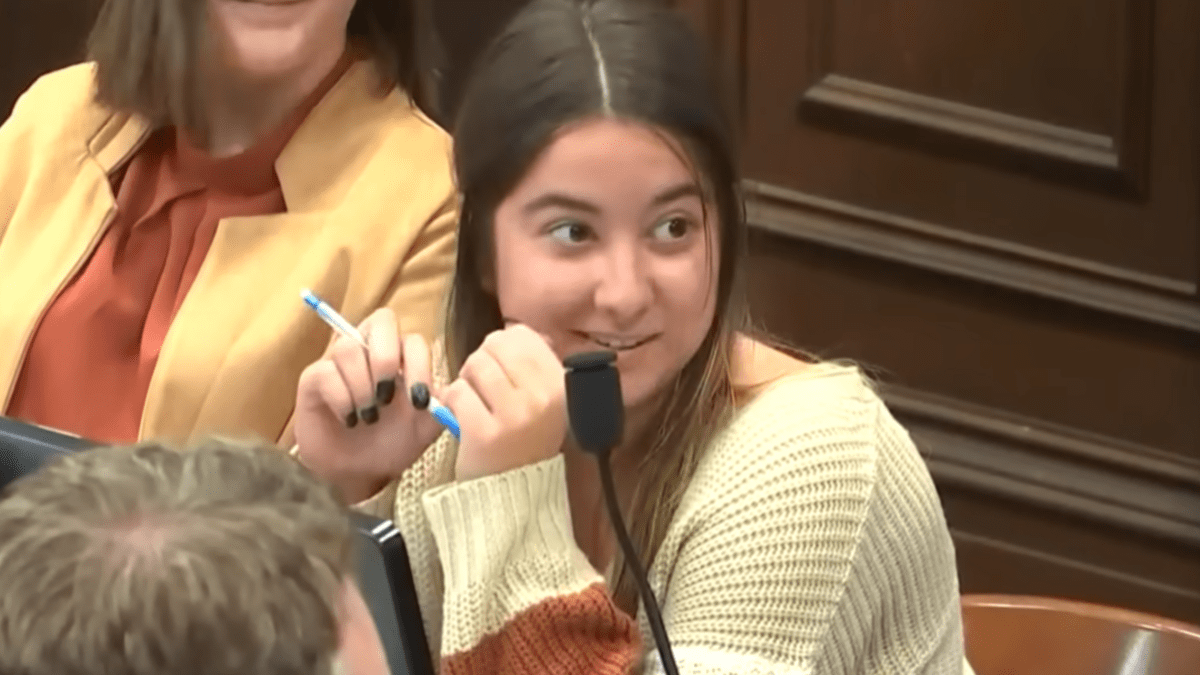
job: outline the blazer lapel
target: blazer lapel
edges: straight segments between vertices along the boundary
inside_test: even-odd
[[[273,443],[285,429],[255,428],[266,420],[288,420],[294,407],[297,380],[280,374],[297,373],[319,358],[330,341],[329,330],[300,302],[299,291],[306,286],[339,309],[350,290],[354,254],[337,235],[337,224],[385,217],[388,210],[375,195],[363,200],[355,190],[362,172],[376,157],[378,146],[401,124],[421,124],[404,92],[377,93],[378,75],[371,60],[355,62],[309,114],[275,163],[288,213],[269,216],[224,219],[219,225],[214,241],[167,334],[150,385],[143,414],[141,436],[187,440],[196,428],[212,434],[250,429]],[[352,322],[362,319],[352,311],[343,311]]]
[[[21,222],[9,229],[0,248],[0,268],[5,271],[0,280],[0,340],[4,348],[0,356],[0,382],[10,382],[8,389],[0,392],[3,397],[0,413],[5,409],[19,373],[25,350],[45,310],[79,267],[94,245],[114,209],[111,194],[100,170],[91,171],[87,168],[76,176],[74,182],[87,184],[56,190],[58,194],[70,194],[68,199],[22,204]],[[27,255],[32,249],[38,255]]]
[[[37,195],[53,195],[58,198],[25,198],[10,223],[0,248],[0,268],[6,271],[0,280],[0,329],[0,382],[9,382],[8,390],[0,389],[0,413],[5,409],[17,380],[26,348],[46,309],[85,262],[115,212],[115,199],[109,182],[111,173],[132,155],[149,133],[148,124],[133,116],[111,114],[93,105],[65,123],[87,141],[56,155],[48,153],[41,163],[33,165],[29,181],[38,185]]]
[[[305,286],[334,299],[345,296],[350,260],[318,243],[327,219],[326,214],[281,214],[268,216],[232,218],[221,221],[210,249],[165,338],[148,391],[140,435],[186,441],[197,427],[216,434],[249,427],[272,442],[279,430],[253,429],[252,419],[286,418],[293,406],[297,382],[277,377],[278,373],[297,372],[320,356],[320,351],[311,354],[297,348],[320,343],[328,329],[309,314],[298,295]],[[279,415],[264,415],[262,408],[278,405]]]

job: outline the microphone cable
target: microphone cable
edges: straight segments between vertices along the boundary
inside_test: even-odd
[[[598,351],[572,355],[564,360],[568,414],[572,434],[582,449],[596,457],[608,516],[642,600],[661,661],[666,675],[678,675],[678,670],[658,605],[621,514],[611,468],[611,452],[620,442],[623,435],[624,407],[618,372],[614,365],[616,354],[611,351]]]

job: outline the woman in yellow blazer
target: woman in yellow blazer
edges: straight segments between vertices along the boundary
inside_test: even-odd
[[[379,307],[392,308],[403,331],[434,337],[455,249],[456,200],[449,162],[450,138],[413,103],[421,91],[416,52],[417,0],[160,0],[151,8],[138,0],[106,0],[89,42],[91,61],[43,76],[23,95],[0,130],[0,413],[109,443],[155,437],[177,441],[208,434],[254,435],[289,445],[297,376],[331,344],[329,330],[301,303],[299,290],[310,288],[355,323]],[[377,400],[362,401],[350,424],[371,423],[393,396],[387,374],[380,374]]]

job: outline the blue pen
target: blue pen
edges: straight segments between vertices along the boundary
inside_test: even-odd
[[[307,306],[313,309],[319,317],[339,334],[354,341],[365,349],[369,349],[366,340],[359,331],[327,303],[320,299],[308,289],[301,289],[301,297]],[[432,416],[440,423],[447,428],[456,439],[460,438],[460,429],[458,421],[450,410],[433,397],[428,396],[428,408]]]
[[[301,289],[301,296],[305,303],[316,312],[319,317],[339,334],[357,343],[365,349],[369,349],[365,339],[357,329],[328,304],[316,296],[308,289]]]

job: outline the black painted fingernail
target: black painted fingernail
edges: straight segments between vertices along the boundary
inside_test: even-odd
[[[365,424],[370,425],[379,421],[379,411],[377,405],[372,405],[359,411],[359,415]]]
[[[416,409],[423,410],[427,409],[430,403],[430,393],[428,387],[423,383],[418,382],[412,385],[410,392],[411,402]]]
[[[387,405],[391,403],[395,395],[397,386],[395,378],[381,381],[377,384],[376,396],[377,402],[381,405]]]
[[[357,425],[359,420],[358,416],[356,411],[352,411],[346,415],[345,420],[345,425],[349,428],[353,428]]]

